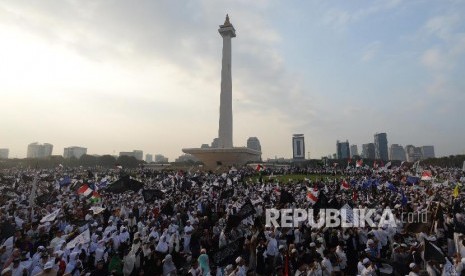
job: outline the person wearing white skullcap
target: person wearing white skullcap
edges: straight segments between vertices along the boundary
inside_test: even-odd
[[[362,270],[360,275],[363,276],[373,276],[377,275],[374,267],[371,261],[367,258],[365,258],[362,263],[363,263],[364,268]]]
[[[54,267],[54,262],[52,261],[50,261],[45,264],[42,272],[33,276],[56,276],[58,272],[57,271]]]
[[[409,276],[419,276],[419,274],[418,274],[420,269],[418,265],[414,263],[410,263],[409,267],[411,271],[410,272],[408,275]]]
[[[237,257],[235,261],[237,266],[235,272],[236,272],[235,275],[238,276],[246,276],[247,274],[247,268],[246,268],[244,259],[241,257]]]
[[[189,253],[190,251],[190,243],[191,235],[195,227],[191,226],[191,221],[189,220],[186,221],[186,225],[184,228],[184,249],[183,249],[185,253]]]

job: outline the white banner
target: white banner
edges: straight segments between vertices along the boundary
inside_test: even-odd
[[[99,206],[94,206],[89,209],[89,210],[93,211],[93,214],[98,214],[105,210],[107,208],[97,207]]]
[[[61,209],[58,209],[49,214],[43,217],[40,221],[40,223],[50,222],[54,221],[57,216],[59,213]]]
[[[75,247],[80,244],[85,244],[90,242],[90,233],[89,228],[69,242],[66,247],[67,249],[71,249]]]

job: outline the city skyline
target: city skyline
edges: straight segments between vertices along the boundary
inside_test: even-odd
[[[59,149],[74,145],[85,146],[90,154],[115,154],[128,149],[141,149],[145,152],[161,152],[171,160],[180,156],[185,145],[199,146],[217,136],[217,120],[221,73],[218,59],[221,55],[216,26],[229,14],[241,38],[233,47],[232,82],[235,133],[233,138],[238,146],[246,146],[247,137],[254,136],[260,138],[263,160],[276,156],[293,157],[288,138],[294,133],[303,133],[307,139],[306,149],[314,159],[334,152],[334,141],[339,137],[345,137],[353,144],[361,145],[370,141],[374,132],[387,132],[390,144],[435,145],[436,156],[463,154],[465,149],[462,140],[465,134],[459,114],[465,102],[465,80],[461,77],[465,67],[465,6],[464,2],[391,1],[363,1],[357,4],[316,2],[300,4],[269,1],[245,2],[201,1],[158,3],[142,0],[136,6],[119,0],[111,4],[107,2],[6,1],[0,4],[0,39],[2,44],[0,74],[4,78],[0,84],[3,115],[0,119],[0,148],[9,148],[9,158],[26,157],[26,146],[33,141],[47,141]]]

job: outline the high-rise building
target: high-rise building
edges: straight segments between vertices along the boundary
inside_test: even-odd
[[[434,146],[422,146],[421,149],[422,155],[422,159],[435,158],[435,155]]]
[[[136,158],[138,160],[143,160],[143,151],[139,150],[134,150],[131,152],[121,152],[120,151],[119,156],[130,156]]]
[[[0,159],[8,159],[9,155],[9,149],[5,148],[1,148],[0,151]]]
[[[388,154],[388,149],[387,134],[385,133],[377,133],[374,135],[375,153],[375,158],[381,160],[387,161],[389,159]]]
[[[368,159],[374,160],[375,158],[375,144],[373,143],[362,144],[362,157]]]
[[[294,161],[305,160],[305,146],[304,135],[302,134],[294,134],[292,138],[293,150],[293,159]]]
[[[168,163],[168,158],[167,158],[160,154],[156,154],[155,157],[155,162],[158,163]]]
[[[151,154],[146,154],[145,158],[145,162],[149,163],[153,162],[153,155]]]
[[[139,150],[134,150],[131,152],[121,152],[120,151],[119,156],[128,156],[136,158],[138,160],[143,160],[143,151]]]
[[[142,161],[143,159],[143,151],[141,150],[133,150],[134,156],[136,159]]]
[[[416,147],[412,145],[407,145],[405,148],[407,162],[415,162],[422,159],[422,152],[420,147]]]
[[[403,146],[402,146],[398,144],[392,144],[389,151],[389,160],[398,161],[406,161],[406,154],[404,149]]]
[[[247,148],[248,148],[261,152],[261,145],[259,139],[256,137],[249,137],[247,141]]]
[[[70,147],[64,148],[64,152],[63,157],[65,158],[69,158],[74,157],[78,159],[82,156],[86,154],[87,154],[87,148],[81,147],[74,146]]]
[[[351,145],[350,148],[350,157],[353,158],[354,156],[358,156],[359,155],[358,150],[358,149],[357,145]]]
[[[27,154],[27,158],[45,158],[51,156],[51,155],[53,151],[53,145],[48,143],[40,144],[37,142],[28,145]]]
[[[350,149],[348,140],[345,141],[347,142],[341,142],[338,140],[337,139],[336,147],[337,159],[348,159],[350,156]]]

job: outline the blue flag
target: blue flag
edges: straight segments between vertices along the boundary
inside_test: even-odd
[[[387,182],[387,188],[393,192],[398,193],[398,189],[394,186],[394,184]]]
[[[65,176],[62,180],[59,181],[59,185],[62,186],[71,184],[71,180],[69,176]]]
[[[420,178],[419,177],[409,176],[408,176],[406,180],[407,184],[413,185],[418,183],[420,180]]]
[[[362,187],[362,189],[366,189],[370,188],[372,184],[371,181],[372,180],[365,180],[367,181],[363,182]]]
[[[403,207],[404,206],[408,203],[408,200],[403,191],[402,189],[401,192],[401,197],[402,195],[401,199],[401,203]]]

